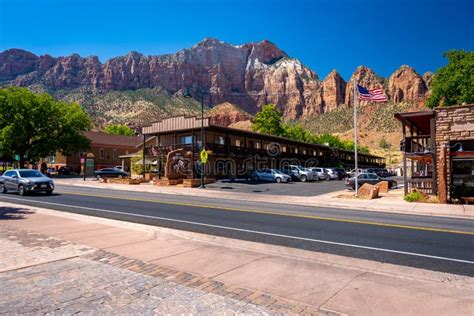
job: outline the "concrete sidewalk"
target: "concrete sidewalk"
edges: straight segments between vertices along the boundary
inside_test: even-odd
[[[87,251],[84,258],[145,275],[158,275],[178,284],[259,306],[270,312],[291,314],[310,313],[330,313],[360,315],[396,315],[405,314],[428,315],[446,314],[455,315],[471,315],[474,308],[474,278],[320,253],[218,237],[137,224],[6,203],[2,203],[0,225],[6,228],[32,232],[85,247],[72,247],[70,251]],[[10,253],[13,257],[21,254]],[[98,249],[91,253],[89,249]]]
[[[433,204],[427,203],[410,203],[403,200],[401,189],[398,189],[383,197],[378,199],[370,200],[338,198],[340,194],[350,195],[349,191],[340,191],[322,195],[308,197],[281,195],[270,195],[223,191],[208,189],[190,188],[186,188],[178,186],[156,186],[149,184],[134,185],[103,183],[92,180],[84,181],[81,179],[57,179],[54,181],[58,184],[117,190],[178,195],[184,195],[213,198],[265,202],[311,206],[383,212],[417,215],[436,216],[471,219],[474,219],[474,205]]]

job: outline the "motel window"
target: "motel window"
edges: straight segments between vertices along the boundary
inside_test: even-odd
[[[117,160],[118,156],[117,153],[117,149],[113,149],[113,159],[116,160]]]
[[[99,156],[100,154],[100,159],[105,159],[105,149],[101,148],[100,151]]]
[[[306,155],[307,151],[306,153],[306,150],[303,150],[303,154]]]
[[[255,144],[255,148],[257,149],[261,149],[261,143],[260,142],[256,142]]]
[[[216,136],[215,137],[215,143],[221,145],[225,145],[225,137],[223,136],[218,135]]]
[[[282,152],[287,152],[287,147],[285,146],[282,147]]]
[[[298,154],[298,148],[294,148],[294,153],[297,154]]]
[[[191,135],[187,135],[185,136],[180,136],[179,139],[179,143],[182,144],[191,144],[193,143],[193,139]]]
[[[235,142],[235,146],[237,147],[241,147],[242,143],[240,139],[236,139]]]
[[[316,156],[317,155],[317,151],[313,150],[313,156]]]

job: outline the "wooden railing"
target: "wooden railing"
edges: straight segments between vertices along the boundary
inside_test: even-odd
[[[412,179],[407,179],[408,191],[409,192],[413,189],[415,189],[421,192],[428,194],[434,194],[433,187],[433,179],[431,178],[416,178]]]
[[[408,135],[405,139],[404,150],[407,153],[417,153],[432,152],[431,143],[431,137],[428,135],[425,135],[421,136],[412,136],[408,137]]]

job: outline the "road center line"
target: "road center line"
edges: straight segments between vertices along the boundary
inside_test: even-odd
[[[474,232],[463,231],[439,228],[424,227],[409,225],[393,224],[378,222],[347,219],[335,218],[312,215],[295,214],[282,212],[278,212],[267,210],[258,210],[246,209],[222,206],[189,203],[181,202],[162,201],[162,200],[140,198],[126,197],[119,197],[107,195],[91,194],[87,193],[65,192],[58,192],[58,193],[71,195],[95,197],[100,198],[105,198],[134,201],[166,204],[170,205],[206,208],[217,210],[231,211],[238,212],[271,215],[300,218],[329,221],[340,222],[354,224],[358,224],[378,226],[396,228],[416,230],[436,232],[470,235],[474,235]]]
[[[314,239],[294,236],[272,233],[251,230],[229,227],[217,225],[195,222],[183,220],[173,219],[155,216],[135,214],[131,213],[94,208],[71,205],[51,202],[32,200],[28,200],[10,197],[5,197],[5,198],[18,201],[30,201],[42,204],[76,208],[122,215],[155,219],[174,222],[215,228],[250,233],[268,236],[313,242],[327,244],[349,247],[370,250],[393,253],[427,258],[470,264],[474,264],[474,261],[463,260],[459,259],[436,256],[402,251],[381,248],[365,246],[336,242]]]

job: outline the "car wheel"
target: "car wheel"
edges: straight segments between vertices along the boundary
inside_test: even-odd
[[[96,175],[96,179],[99,180],[101,179],[101,176],[100,175]]]
[[[302,182],[306,182],[307,181],[307,177],[304,175],[303,174],[300,178],[301,183]]]
[[[253,177],[254,182],[255,181],[259,181],[260,180],[259,175],[258,177],[257,175]]]
[[[20,196],[24,196],[26,193],[25,189],[23,185],[19,185],[18,190],[18,192]]]
[[[5,185],[6,184],[1,183],[3,184],[0,184],[0,191],[5,194],[6,192],[7,194],[7,189]]]
[[[278,177],[274,180],[278,183],[281,183],[282,181],[282,179]]]
[[[122,175],[118,175],[118,178],[121,179],[124,177]]]

